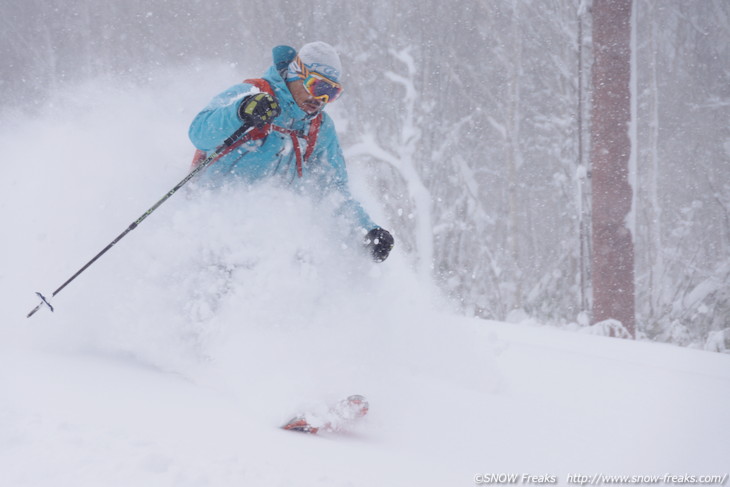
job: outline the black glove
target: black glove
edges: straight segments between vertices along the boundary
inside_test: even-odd
[[[364,240],[364,244],[371,254],[374,261],[379,262],[386,260],[394,245],[394,239],[388,231],[378,227],[376,227],[368,232]]]
[[[254,95],[249,95],[242,100],[238,110],[238,116],[243,122],[255,127],[261,127],[270,122],[282,112],[277,101],[272,96],[267,93],[259,93]]]

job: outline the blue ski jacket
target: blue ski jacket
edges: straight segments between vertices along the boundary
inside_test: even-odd
[[[297,158],[291,134],[272,130],[263,139],[249,140],[211,164],[200,177],[207,184],[218,185],[231,178],[249,183],[277,177],[298,191],[308,193],[317,200],[334,199],[336,209],[335,214],[344,216],[355,230],[360,229],[367,231],[377,227],[358,201],[353,198],[349,189],[347,170],[333,121],[326,113],[322,113],[322,118],[315,144],[308,159],[301,164],[301,177],[297,169]],[[233,86],[216,96],[194,119],[189,129],[189,137],[195,147],[209,154],[242,125],[238,115],[239,104],[246,96],[261,92],[255,85],[244,82]],[[281,114],[273,120],[273,125],[297,133],[302,154],[308,149],[306,136],[309,132],[311,117],[296,104],[277,66],[286,66],[277,57],[274,49],[274,65],[270,67],[263,77],[269,84],[281,108]]]

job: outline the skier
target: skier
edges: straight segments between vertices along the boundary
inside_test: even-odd
[[[190,139],[198,150],[193,164],[203,159],[243,124],[255,127],[205,171],[204,178],[214,184],[232,177],[249,183],[268,178],[276,177],[300,190],[304,190],[322,199],[326,198],[335,200],[336,214],[344,217],[355,232],[361,232],[364,245],[376,263],[387,259],[395,241],[388,231],[375,224],[366,212],[350,193],[345,162],[332,119],[323,111],[327,104],[337,99],[342,92],[340,59],[333,47],[323,42],[313,42],[304,45],[298,53],[289,46],[278,46],[273,49],[273,64],[261,79],[249,79],[228,89],[215,97],[194,119],[189,130]]]

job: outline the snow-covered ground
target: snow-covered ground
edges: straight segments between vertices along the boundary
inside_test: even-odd
[[[490,322],[456,316],[412,270],[398,248],[385,264],[375,265],[335,241],[333,224],[305,199],[275,187],[233,188],[216,193],[184,191],[176,195],[53,300],[57,312],[43,310],[28,320],[24,315],[37,303],[33,291],[50,293],[185,176],[192,151],[185,132],[195,110],[238,75],[220,69],[218,84],[209,72],[197,79],[163,78],[151,88],[102,87],[99,82],[74,90],[35,118],[8,114],[0,120],[0,144],[5,162],[0,185],[0,216],[3,222],[0,258],[0,486],[476,486],[487,474],[532,475],[561,485],[577,479],[574,475],[727,475],[730,470],[730,356],[563,331],[538,325]],[[278,429],[293,413],[356,393],[369,397],[371,412],[346,435],[310,436]],[[350,167],[355,193],[381,222],[376,200],[363,183],[362,168]]]

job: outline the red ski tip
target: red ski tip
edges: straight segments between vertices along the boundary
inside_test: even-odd
[[[313,434],[316,434],[321,431],[329,433],[334,433],[347,431],[352,424],[364,416],[369,413],[369,404],[365,397],[361,395],[352,395],[330,406],[327,410],[317,409],[304,413],[300,413],[295,416],[280,428],[287,430]]]
[[[286,430],[302,432],[306,433],[315,434],[318,432],[319,428],[311,426],[304,418],[298,417],[294,417],[289,422],[282,426],[282,429]]]

